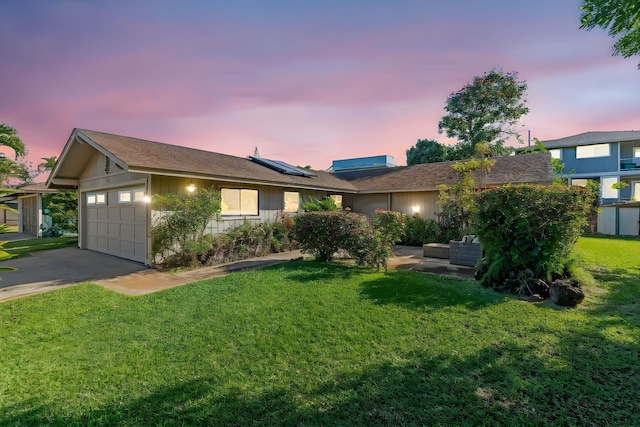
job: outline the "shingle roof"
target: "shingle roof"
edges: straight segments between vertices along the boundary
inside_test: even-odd
[[[353,183],[362,193],[414,191],[429,191],[436,190],[438,185],[443,184],[450,185],[456,182],[456,177],[451,170],[451,165],[455,162],[440,162],[392,168],[387,168],[339,173],[337,175]],[[553,176],[550,153],[538,153],[495,158],[496,162],[483,179],[483,185],[500,185],[508,183],[534,183],[547,184],[551,183]],[[476,183],[479,183],[479,177],[476,177]]]
[[[592,131],[563,138],[552,140],[542,141],[543,145],[548,149],[556,148],[571,147],[594,144],[616,142],[640,140],[640,131]]]
[[[351,183],[325,171],[313,171],[318,177],[313,178],[289,175],[278,172],[256,163],[249,159],[185,147],[82,129],[77,129],[78,133],[82,134],[126,164],[129,170],[138,172],[163,174],[168,172],[179,175],[188,175],[220,180],[239,181],[250,183],[257,183],[304,188],[332,189],[348,192],[355,192],[355,188]]]

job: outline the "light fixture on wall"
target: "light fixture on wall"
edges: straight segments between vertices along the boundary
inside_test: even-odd
[[[196,187],[194,183],[192,182],[186,187],[188,192],[191,193],[193,193],[196,189]]]
[[[417,214],[415,213],[420,213],[420,206],[416,205],[413,205],[412,208],[412,213]]]
[[[143,198],[143,202],[145,203],[149,203],[151,201],[151,197],[149,195],[145,195]]]

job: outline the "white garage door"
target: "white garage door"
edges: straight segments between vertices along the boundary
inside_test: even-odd
[[[136,188],[121,188],[102,191],[90,192],[85,193],[86,213],[85,217],[87,249],[93,250],[141,262],[146,262],[147,246],[147,204],[143,200],[144,190]]]

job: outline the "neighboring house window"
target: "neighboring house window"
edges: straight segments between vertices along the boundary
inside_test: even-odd
[[[221,215],[258,215],[258,191],[249,189],[233,189],[223,188],[221,191]]]
[[[87,205],[91,205],[106,204],[106,193],[87,193],[86,198]]]
[[[604,157],[610,156],[610,146],[607,142],[607,144],[600,144],[581,146],[576,147],[576,158],[579,159],[585,158]]]
[[[617,199],[619,196],[618,190],[612,188],[612,185],[618,182],[618,177],[602,177],[601,180],[601,197],[605,199]]]
[[[144,202],[144,198],[145,194],[143,190],[126,190],[118,192],[118,199],[119,203],[143,202]]]
[[[633,200],[638,201],[640,201],[640,181],[637,181],[633,182],[633,189],[632,196]]]
[[[293,213],[298,212],[299,208],[300,198],[298,192],[290,192],[284,191],[284,212],[289,213]]]
[[[342,195],[330,195],[330,196],[334,201],[336,205],[338,208],[342,208]]]
[[[640,147],[634,147],[634,158],[640,158]]]
[[[559,159],[563,158],[562,157],[561,154],[561,150],[559,149],[552,149],[548,151],[551,154],[552,158]]]

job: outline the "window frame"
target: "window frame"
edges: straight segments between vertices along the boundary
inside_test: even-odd
[[[593,144],[581,146],[576,146],[576,160],[582,159],[599,158],[607,157],[611,157],[611,143],[602,143],[600,144]],[[596,152],[597,148],[603,147],[607,146],[607,154],[603,154]],[[578,154],[582,151],[587,151],[588,148],[594,152],[589,152]]]

